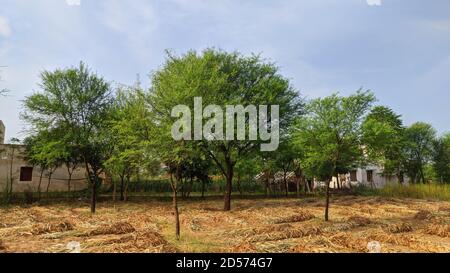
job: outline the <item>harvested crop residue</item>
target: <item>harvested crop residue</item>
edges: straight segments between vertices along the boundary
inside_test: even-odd
[[[111,202],[99,202],[96,214],[90,213],[88,204],[80,202],[54,204],[42,206],[16,206],[0,208],[0,252],[67,252],[67,244],[74,241],[80,243],[82,252],[263,252],[368,252],[367,244],[372,241],[380,242],[382,252],[450,252],[450,202],[373,197],[341,196],[331,201],[329,222],[323,220],[324,207],[322,199],[312,197],[296,199],[267,199],[233,200],[231,212],[221,211],[222,199],[202,201],[180,200],[181,240],[176,240],[174,233],[174,219],[171,202],[116,202],[116,209]]]

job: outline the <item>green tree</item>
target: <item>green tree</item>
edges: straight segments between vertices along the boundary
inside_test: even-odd
[[[387,176],[397,175],[399,182],[403,182],[403,174],[404,170],[403,166],[404,156],[403,152],[404,144],[404,127],[400,115],[398,115],[390,108],[383,106],[375,106],[364,120],[362,127],[363,137],[363,141],[369,160],[383,167],[383,174]]]
[[[251,182],[258,182],[254,179],[261,171],[261,157],[254,154],[247,154],[245,157],[238,161],[235,166],[236,184],[236,188],[241,195],[243,194],[244,190],[242,187],[242,181],[246,181],[248,185]]]
[[[146,104],[145,95],[137,83],[134,87],[123,87],[118,91],[109,128],[109,133],[113,148],[111,156],[106,163],[106,167],[110,173],[119,177],[120,181],[120,201],[127,201],[128,186],[132,175],[138,172],[140,168],[150,167],[154,162],[152,158],[148,157],[146,152],[149,144],[151,129],[153,125],[150,111]],[[114,198],[115,200],[115,180],[114,182]]]
[[[405,129],[405,134],[406,146],[404,150],[406,157],[405,164],[408,175],[413,183],[417,181],[422,181],[422,183],[426,183],[424,168],[427,164],[431,163],[432,158],[434,149],[433,144],[436,138],[436,132],[434,128],[429,124],[422,122],[418,122]]]
[[[298,151],[296,151],[295,147],[292,143],[291,139],[286,138],[280,145],[279,150],[275,152],[275,164],[278,169],[282,171],[283,175],[283,181],[285,192],[286,197],[288,197],[289,191],[287,175],[290,171],[295,171],[295,165],[296,161],[295,161],[298,157]]]
[[[280,119],[280,135],[287,129],[290,123],[298,114],[302,106],[296,92],[290,85],[288,80],[280,75],[276,66],[270,63],[265,62],[258,56],[245,57],[238,53],[228,53],[220,50],[208,49],[199,54],[193,51],[179,57],[169,54],[166,62],[162,68],[153,75],[151,94],[152,107],[157,114],[158,123],[174,123],[175,119],[171,117],[171,109],[177,105],[186,105],[193,109],[194,97],[201,97],[204,105],[216,105],[224,109],[229,105],[241,105],[245,107],[249,105],[279,105]],[[197,146],[212,159],[226,180],[226,188],[224,196],[224,210],[230,210],[234,168],[240,159],[249,153],[255,152],[261,141],[238,141],[224,140],[204,141],[196,141]],[[207,120],[209,118],[200,117],[200,121]]]
[[[361,125],[363,117],[371,107],[375,99],[374,95],[369,91],[363,92],[359,91],[355,94],[347,97],[339,96],[337,93],[327,97],[312,100],[306,107],[306,115],[298,120],[296,127],[297,131],[294,134],[294,141],[304,153],[304,168],[306,173],[310,176],[326,182],[326,193],[325,220],[328,221],[329,217],[329,191],[331,178],[339,173],[344,173],[354,166],[361,160],[363,155],[362,148],[362,134]]]
[[[437,175],[436,179],[442,183],[450,183],[450,133],[448,133],[438,139],[434,142],[434,146],[433,167]]]
[[[40,92],[35,93],[25,99],[23,119],[31,126],[31,130],[37,133],[57,128],[62,133],[65,140],[70,142],[77,152],[82,161],[86,171],[91,191],[91,212],[95,213],[97,190],[101,183],[100,176],[104,169],[104,164],[111,151],[110,137],[108,133],[107,126],[113,99],[110,89],[110,85],[102,78],[90,71],[86,65],[81,62],[79,66],[61,70],[45,71],[41,74]]]

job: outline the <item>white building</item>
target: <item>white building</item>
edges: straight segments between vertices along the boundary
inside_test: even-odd
[[[340,175],[339,178],[340,185],[343,187],[353,186],[363,185],[368,187],[381,188],[390,183],[396,184],[399,182],[397,176],[387,176],[383,175],[383,170],[381,167],[374,165],[368,165],[363,168],[357,168],[353,170],[346,174]],[[331,188],[338,188],[338,178],[334,176],[330,185]],[[408,183],[409,181],[408,177],[405,175],[403,183]],[[318,182],[314,182],[316,186],[320,187],[322,183]]]

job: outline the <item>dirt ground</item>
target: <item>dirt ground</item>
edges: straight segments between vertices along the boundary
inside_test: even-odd
[[[202,201],[181,201],[180,207],[181,231],[181,240],[176,242],[174,234],[174,221],[170,202],[140,202],[118,203],[115,209],[112,203],[104,202],[100,203],[96,214],[91,216],[87,203],[59,204],[40,206],[0,208],[0,252],[70,252],[66,245],[73,240],[81,244],[81,252],[367,252],[367,244],[372,241],[379,241],[383,252],[450,252],[450,202],[442,202],[371,197],[348,196],[333,198],[330,212],[331,222],[323,222],[323,200],[315,198],[234,200],[232,212],[221,212],[222,200]]]

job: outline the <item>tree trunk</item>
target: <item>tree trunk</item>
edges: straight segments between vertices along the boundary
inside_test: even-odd
[[[115,180],[111,181],[113,182],[113,199],[114,209],[116,205],[116,199],[117,189],[116,182]]]
[[[179,240],[180,238],[180,226],[179,213],[178,209],[177,194],[177,190],[173,191],[173,204],[175,216],[176,226],[176,239]]]
[[[67,170],[69,176],[68,181],[68,187],[67,198],[69,199],[71,196],[71,182],[73,174],[74,170],[75,172],[75,166],[77,165],[73,165],[72,169],[69,164],[66,164]]]
[[[96,208],[97,188],[97,182],[95,177],[93,182],[92,180],[91,183],[92,188],[91,199],[91,213],[95,213],[96,212]]]
[[[130,178],[128,175],[126,178],[125,184],[126,182],[125,187],[124,196],[124,200],[125,202],[128,201],[128,190],[130,179]]]
[[[404,182],[404,176],[403,172],[399,171],[397,174],[397,176],[399,184],[403,184]]]
[[[421,179],[423,184],[426,184],[425,178],[424,174],[423,167],[420,168]]]
[[[330,184],[330,180],[327,181],[326,194],[326,199],[325,216],[325,221],[329,221],[329,201],[330,193],[329,195]]]
[[[46,190],[46,195],[48,199],[49,196],[49,189],[51,181],[52,173],[51,171],[49,174],[47,187]]]
[[[86,173],[87,173],[91,188],[91,212],[93,215],[96,211],[97,187],[98,177],[96,170],[93,169],[91,173],[88,162],[85,160],[84,161]]]
[[[311,189],[310,182],[307,180],[309,179],[303,178],[305,182],[304,181],[305,187],[305,193],[308,192],[306,193],[311,193]]]
[[[178,183],[174,182],[172,172],[170,175],[171,183],[173,194],[173,205],[175,220],[175,227],[176,239],[179,240],[180,238],[180,224],[178,207],[177,192],[177,184]]]
[[[42,180],[44,169],[41,169],[39,182],[38,187],[38,198],[40,201],[41,197],[41,188]]]
[[[69,173],[68,186],[68,197],[67,195],[68,199],[71,195],[71,185],[72,173]]]
[[[226,162],[227,168],[226,183],[226,187],[224,197],[224,210],[226,211],[230,211],[231,209],[231,201],[232,187],[233,171],[233,167],[231,163],[229,160]]]
[[[120,192],[120,201],[124,201],[124,177],[122,174],[120,177],[121,181]]]
[[[224,197],[224,210],[226,211],[230,211],[231,209],[231,200],[232,182],[232,176],[228,175],[227,174],[226,181],[226,187]]]

